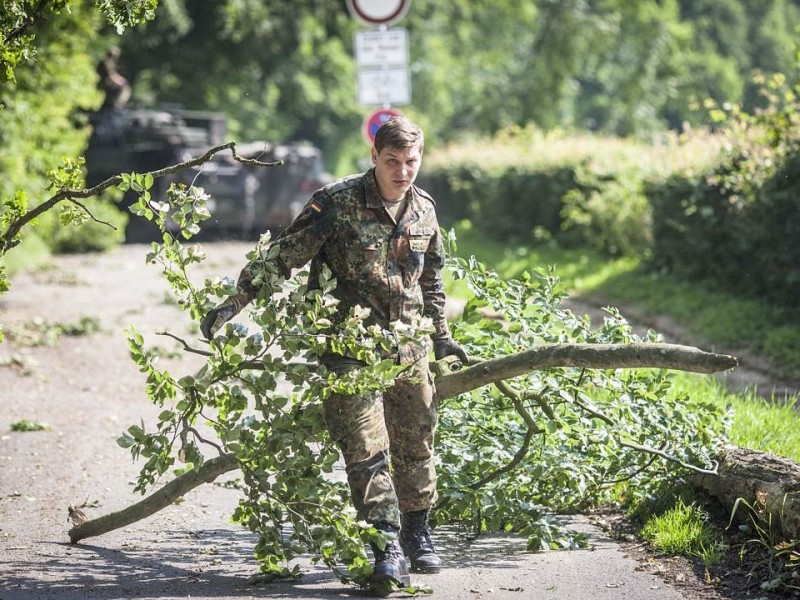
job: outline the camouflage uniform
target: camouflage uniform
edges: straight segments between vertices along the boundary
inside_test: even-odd
[[[273,242],[281,247],[277,259],[285,275],[311,261],[310,280],[315,281],[322,266],[327,264],[338,282],[333,295],[339,299],[338,314],[345,315],[355,304],[371,309],[366,325],[375,323],[387,329],[394,321],[414,325],[427,316],[433,321],[436,336],[450,336],[444,312],[445,297],[440,273],[444,262],[443,244],[431,196],[413,185],[407,194],[407,205],[397,224],[384,207],[373,170],[332,183],[315,193],[300,216]],[[405,512],[429,508],[436,496],[433,444],[437,418],[433,384],[426,359],[429,346],[426,340],[401,346],[397,353],[397,362],[411,366],[383,396],[373,393],[354,396],[335,395],[325,401],[324,408],[327,426],[343,452],[354,505],[359,518],[371,523],[383,521],[399,527],[399,509]],[[336,372],[359,368],[360,362],[347,357],[333,356],[324,362]],[[254,296],[247,267],[239,278],[239,288]],[[394,479],[389,475],[389,447]]]

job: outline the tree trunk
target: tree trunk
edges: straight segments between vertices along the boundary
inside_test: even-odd
[[[678,345],[637,343],[621,345],[605,344],[559,344],[545,345],[523,352],[482,362],[456,370],[455,360],[451,357],[436,362],[430,366],[434,373],[438,400],[442,400],[493,383],[537,370],[556,367],[617,368],[653,368],[672,369],[703,373],[711,373],[734,368],[739,363],[735,357],[704,352],[696,348]],[[205,462],[198,470],[181,475],[143,500],[124,509],[77,525],[69,530],[70,540],[75,543],[85,538],[100,535],[143,519],[166,507],[178,498],[203,483],[211,482],[224,473],[239,468],[235,456],[227,454]]]
[[[787,539],[800,539],[800,464],[791,460],[762,452],[743,448],[729,448],[719,458],[718,476],[697,475],[694,480],[696,486],[706,491],[731,512],[740,498],[755,511],[758,516],[766,520],[771,519],[775,533],[779,533]],[[750,508],[741,502],[737,508],[737,518],[741,521],[746,521]]]

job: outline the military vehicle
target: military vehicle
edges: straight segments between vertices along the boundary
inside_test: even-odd
[[[284,160],[284,165],[273,167],[249,167],[233,159],[228,151],[217,153],[206,163],[170,176],[157,179],[152,193],[155,199],[165,201],[170,183],[179,182],[203,188],[211,197],[209,204],[211,218],[202,224],[204,237],[235,237],[241,239],[254,239],[266,230],[276,232],[286,227],[300,211],[312,192],[331,179],[324,171],[320,149],[304,143],[274,144],[266,142],[237,143],[237,152],[242,156],[266,162]],[[94,114],[92,119],[93,131],[86,152],[87,184],[91,186],[121,172],[145,172],[160,169],[202,155],[210,148],[228,142],[226,117],[220,113],[167,108],[156,110],[105,110]],[[160,239],[155,225],[145,219],[131,215],[126,231],[126,242],[142,242]],[[137,199],[137,195],[129,190],[119,206],[126,211]]]

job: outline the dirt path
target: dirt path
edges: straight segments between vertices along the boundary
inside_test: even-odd
[[[170,301],[157,267],[144,265],[145,246],[126,246],[108,254],[58,257],[52,269],[15,278],[11,292],[0,298],[0,321],[10,339],[0,346],[0,600],[155,598],[340,598],[360,595],[340,584],[327,570],[306,564],[306,576],[298,583],[276,583],[264,588],[248,586],[246,579],[256,571],[250,552],[254,541],[250,533],[228,522],[238,493],[217,485],[206,485],[188,495],[183,503],[164,510],[149,519],[76,546],[67,544],[67,506],[80,504],[91,518],[126,507],[138,499],[130,490],[139,468],[114,441],[126,427],[141,420],[152,423],[158,410],[149,404],[143,392],[145,380],[129,357],[124,331],[132,323],[148,340],[166,350],[178,350],[176,341],[155,335],[162,328],[195,340],[186,317]],[[721,597],[706,589],[701,593],[684,579],[671,588],[582,517],[575,524],[589,533],[596,550],[537,555],[525,554],[521,539],[490,535],[471,545],[449,531],[437,532],[443,555],[451,567],[439,575],[425,577],[423,583],[434,588],[437,598],[552,598],[555,592],[564,598],[601,600],[607,598],[696,599]],[[199,276],[236,275],[251,244],[219,243],[205,246],[209,256]],[[52,345],[31,345],[31,340],[59,324],[75,324],[89,316],[101,329],[90,335],[61,337]],[[201,363],[200,357],[179,353],[167,360],[170,372],[177,375],[194,372]],[[24,433],[10,431],[12,422],[48,423],[50,430]],[[30,325],[39,322],[39,335]]]

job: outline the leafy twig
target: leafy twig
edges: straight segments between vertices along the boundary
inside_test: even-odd
[[[688,463],[659,449],[653,448],[649,446],[622,441],[618,441],[621,446],[642,452],[652,454],[674,463],[678,464],[683,467],[697,473],[707,475],[718,475],[718,461],[713,461],[713,469],[704,469]]]
[[[204,356],[211,356],[214,354],[212,352],[195,348],[189,345],[187,341],[180,337],[167,331],[161,331],[156,334],[169,337],[177,341],[182,345],[184,350],[187,352]]]
[[[224,448],[220,445],[213,441],[205,439],[194,427],[190,426],[186,426],[186,430],[194,435],[197,440],[204,444],[212,446],[218,450],[220,456],[224,455],[226,452]]]
[[[545,432],[535,422],[525,408],[519,395],[504,381],[495,382],[496,387],[506,396],[511,400],[515,408],[527,426],[527,430],[525,436],[521,445],[510,461],[506,464],[477,481],[472,483],[469,487],[474,490],[479,489],[502,475],[514,469],[526,456],[534,435]]]
[[[5,46],[24,36],[27,29],[33,26],[42,16],[47,6],[52,0],[40,0],[38,4],[28,16],[14,29],[9,32],[3,40],[3,45]]]

